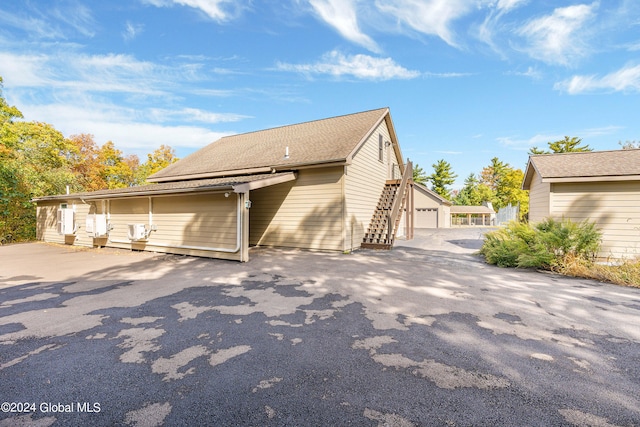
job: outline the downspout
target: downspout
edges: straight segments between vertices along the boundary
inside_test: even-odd
[[[140,242],[145,243],[149,246],[172,248],[194,250],[199,250],[216,252],[227,253],[236,253],[240,250],[242,241],[242,216],[241,195],[236,193],[237,198],[236,217],[236,247],[232,249],[228,248],[220,248],[201,246],[185,245],[165,243],[160,242],[156,243],[152,243],[145,241]],[[134,242],[130,241],[109,239],[109,242],[120,244],[130,244]],[[152,221],[152,214],[150,210],[149,215],[149,220]],[[150,209],[151,207],[151,200],[150,203]]]

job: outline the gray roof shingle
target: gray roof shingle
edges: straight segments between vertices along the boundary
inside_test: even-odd
[[[262,168],[277,168],[345,161],[359,144],[388,114],[388,107],[363,112],[242,134],[224,137],[214,142],[151,176],[150,181],[165,181],[199,177],[239,174]],[[284,156],[288,146],[289,157]]]
[[[622,150],[591,152],[579,152],[556,154],[531,156],[531,161],[542,178],[594,177],[640,175],[640,149],[634,149],[632,150]]]

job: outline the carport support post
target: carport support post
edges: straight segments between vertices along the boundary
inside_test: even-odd
[[[242,224],[240,229],[241,235],[241,245],[240,249],[241,253],[240,260],[241,262],[245,262],[249,261],[249,218],[250,202],[250,197],[249,199],[250,192],[248,191],[240,194],[241,201],[240,205],[241,213],[241,218]]]

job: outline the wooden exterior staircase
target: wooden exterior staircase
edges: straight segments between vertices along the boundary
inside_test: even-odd
[[[413,170],[412,163],[408,160],[401,180],[388,180],[384,188],[366,234],[360,248],[388,250],[392,248],[405,207],[408,203],[407,211],[408,213],[406,222],[407,232],[407,239],[413,238],[413,202],[412,182]]]

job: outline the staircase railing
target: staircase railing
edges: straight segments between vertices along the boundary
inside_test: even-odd
[[[402,207],[403,201],[409,181],[413,176],[413,171],[412,162],[408,160],[405,166],[405,169],[399,186],[391,208],[387,216],[387,223],[388,231],[387,229],[388,242],[393,242],[396,230],[396,219]]]

